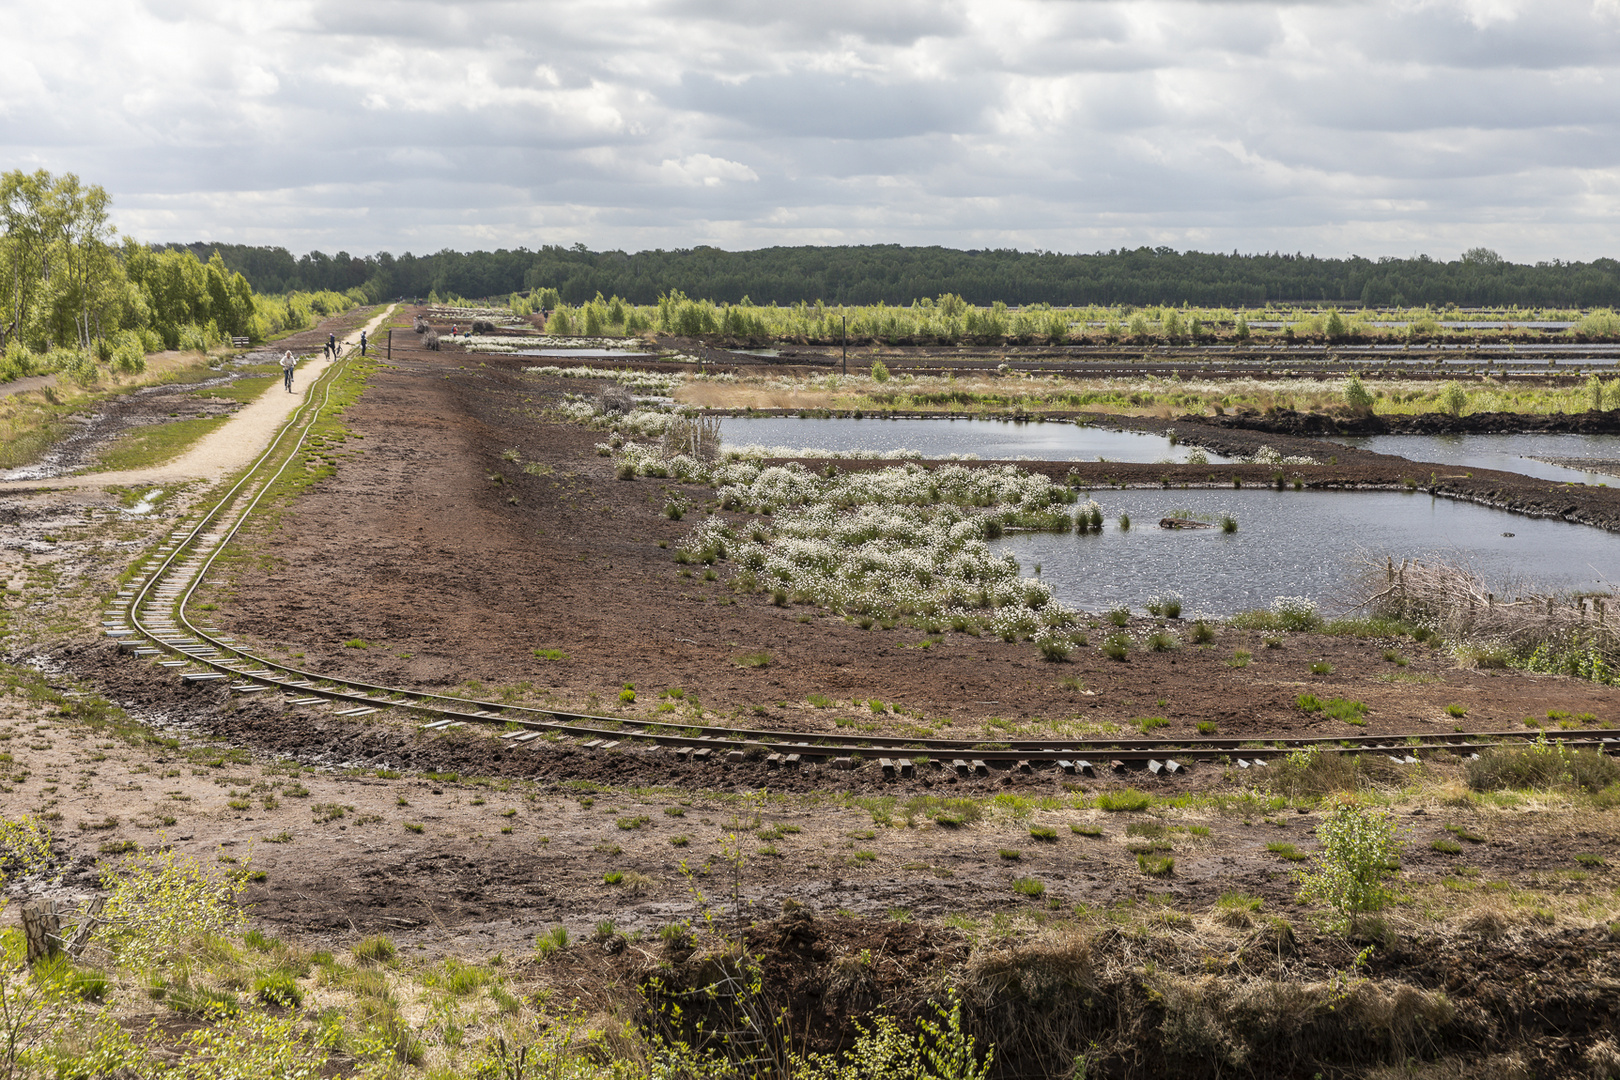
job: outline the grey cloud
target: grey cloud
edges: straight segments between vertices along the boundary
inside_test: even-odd
[[[819,73],[759,76],[733,83],[708,75],[692,75],[664,98],[673,107],[698,112],[761,132],[857,139],[892,139],[942,131],[967,132],[979,127],[989,87],[983,80],[971,77],[952,81],[887,83],[857,75],[841,76]]]
[[[354,251],[557,241],[626,247],[880,240],[1081,250],[1137,242],[1406,254],[1414,243],[1465,238],[1519,257],[1590,256],[1615,247],[1620,223],[1591,192],[1620,189],[1612,88],[1620,70],[1620,20],[1557,0],[1508,20],[1470,20],[1457,4],[1132,2],[836,0],[814,6],[732,0],[604,0],[603,4],[378,0],[268,8],[230,0],[150,0],[144,10],[106,2],[97,20],[18,10],[18,32],[39,79],[0,71],[0,156],[80,175],[111,190],[119,219],[152,240],[214,235]],[[247,78],[244,57],[275,78]]]

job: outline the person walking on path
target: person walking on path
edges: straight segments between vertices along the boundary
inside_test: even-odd
[[[360,336],[360,349],[362,357],[365,357],[367,352],[367,335],[365,330],[363,329]]]
[[[336,359],[338,354],[338,346],[334,333],[329,333],[328,345],[330,358]]]
[[[295,361],[293,356],[290,351],[286,351],[281,361],[284,375],[284,386],[288,394],[292,392],[293,373],[295,365]]]

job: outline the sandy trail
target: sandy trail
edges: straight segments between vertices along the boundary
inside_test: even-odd
[[[0,483],[0,491],[146,485],[201,479],[211,484],[246,466],[265,449],[290,414],[304,401],[309,389],[331,363],[324,358],[302,361],[295,373],[293,393],[286,393],[279,383],[273,384],[260,397],[235,413],[227,422],[170,462],[144,469],[102,472],[78,476]],[[361,331],[371,337],[394,309],[391,304],[364,326],[339,340],[340,355],[358,348]]]

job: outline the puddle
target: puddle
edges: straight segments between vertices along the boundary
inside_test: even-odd
[[[151,512],[156,507],[156,501],[164,495],[164,491],[160,489],[155,489],[146,493],[137,503],[123,511],[126,514],[134,516],[144,515]]]

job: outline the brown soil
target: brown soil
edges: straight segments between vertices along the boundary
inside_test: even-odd
[[[1335,734],[1344,726],[1303,715],[1291,703],[1302,691],[1365,700],[1372,708],[1369,731],[1407,731],[1451,723],[1443,707],[1459,702],[1474,729],[1510,725],[1552,709],[1617,721],[1615,691],[1575,680],[1456,668],[1451,658],[1411,644],[1298,634],[1269,650],[1258,633],[1223,629],[1211,648],[1135,654],[1123,665],[1082,649],[1069,664],[1048,664],[1028,645],[954,633],[924,650],[920,631],[866,631],[815,609],[773,607],[768,596],[733,593],[726,581],[682,577],[669,549],[691,528],[662,514],[671,492],[701,504],[706,492],[665,481],[615,481],[610,460],[592,451],[601,433],[538,418],[547,397],[578,387],[521,374],[522,358],[468,358],[402,349],[396,333],[394,368],[378,372],[344,421],[358,436],[336,471],[284,516],[268,549],[276,561],[272,572],[243,571],[218,593],[219,625],[277,655],[305,654],[300,666],[393,686],[450,687],[472,678],[486,687],[531,685],[536,699],[568,708],[617,709],[620,687],[634,683],[638,696],[624,716],[652,715],[665,688],[680,687],[712,713],[752,726],[830,732],[836,719],[859,719],[900,733],[917,723],[975,729],[991,719],[1131,724],[1145,715],[1170,718],[1165,736],[1185,735],[1206,719],[1229,735]],[[1124,483],[1269,483],[1274,469],[1261,466],[1211,467],[1023,462],[1025,468]],[[1286,467],[1315,487],[1398,487],[1421,468],[1397,458],[1358,454],[1355,465]],[[1553,485],[1480,469],[1473,478],[1437,478],[1439,490],[1546,500]],[[1620,509],[1620,489],[1556,489],[1560,505],[1607,516]],[[736,658],[764,649],[773,659],[764,669],[740,666]],[[1255,654],[1248,668],[1232,669],[1226,661],[1240,647]],[[1394,646],[1410,663],[1398,669],[1382,656]],[[537,660],[535,649],[560,649],[564,660]],[[1307,669],[1325,660],[1333,675],[1313,677]],[[869,698],[898,709],[873,717]],[[829,709],[809,705],[811,693],[835,700]],[[840,462],[842,468],[883,467],[878,462]]]
[[[1311,930],[1293,906],[1292,867],[1266,845],[1312,846],[1317,816],[1235,801],[1229,809],[1161,810],[1154,820],[1210,831],[1176,833],[1172,876],[1148,877],[1127,847],[1132,816],[1010,800],[963,830],[938,826],[916,796],[1055,796],[1135,785],[1157,793],[1241,792],[1265,779],[1212,764],[1166,779],[1003,774],[980,780],[925,773],[909,785],[886,784],[872,767],[769,772],[759,763],[692,765],[640,748],[595,754],[562,742],[515,750],[479,730],[431,734],[392,712],[351,721],[265,699],[231,699],[70,631],[29,653],[60,689],[94,686],[167,742],[112,737],[73,699],[58,709],[7,698],[10,738],[0,808],[58,815],[67,893],[93,888],[103,844],[124,840],[251,859],[269,875],[251,893],[256,919],[308,939],[342,944],[382,930],[422,955],[524,955],[538,930],[559,922],[580,934],[601,918],[647,932],[710,909],[764,921],[796,902],[807,908],[750,930],[777,999],[794,1009],[816,1048],[848,1040],[847,1019],[886,1001],[901,1013],[969,974],[971,1011],[1003,1046],[1002,1075],[1060,1075],[1097,1038],[1093,1076],[1226,1075],[1230,1065],[1167,1042],[1155,969],[1193,980],[1322,980],[1350,970],[1357,946]],[[673,482],[615,480],[593,432],[541,419],[547,399],[576,387],[520,374],[520,360],[425,352],[396,330],[393,359],[342,418],[350,433],[335,471],[250,538],[256,551],[202,597],[229,633],[307,668],[404,686],[457,687],[563,707],[652,716],[668,687],[686,692],[671,714],[821,733],[855,722],[898,733],[926,724],[945,733],[1130,731],[1143,716],[1166,716],[1170,738],[1213,720],[1224,735],[1342,734],[1351,729],[1294,708],[1299,692],[1367,701],[1371,732],[1451,729],[1446,704],[1465,705],[1469,728],[1517,727],[1554,709],[1620,724],[1616,690],[1561,677],[1457,669],[1449,658],[1410,643],[1293,634],[1269,649],[1258,634],[1223,628],[1213,646],[1111,662],[1092,649],[1054,666],[1025,645],[955,634],[924,650],[920,632],[872,630],[679,574],[668,549],[689,528],[662,514]],[[1371,961],[1374,978],[1450,995],[1457,1019],[1411,1045],[1372,1046],[1329,1028],[1255,1051],[1253,1075],[1359,1075],[1373,1061],[1446,1058],[1460,1075],[1569,1075],[1615,1027],[1610,868],[1576,866],[1576,852],[1620,859],[1614,813],[1573,814],[1557,799],[1483,808],[1460,798],[1462,762],[1440,758],[1414,770],[1377,766],[1384,790],[1420,785],[1402,807],[1404,904]],[[1083,973],[1024,951],[1000,981],[970,963],[971,932],[941,926],[947,916],[1040,918],[1080,906],[1122,913],[1087,939]],[[61,494],[0,500],[0,530],[104,596],[119,565],[89,522],[79,558],[66,560],[75,511]],[[665,955],[649,940],[622,952],[571,951],[537,969],[588,994],[662,970],[683,980],[704,960]],[[1295,947],[1213,922],[1211,906],[1229,892],[1248,892],[1301,927]],[[1348,454],[1341,466],[1288,467],[1319,485],[1400,486],[1413,466]],[[1069,1041],[1021,1045],[1008,1017],[1075,1016]],[[1169,467],[1105,465],[1093,479],[1153,483]],[[1545,496],[1533,480],[1479,473],[1481,498],[1499,490]],[[47,618],[49,599],[14,592],[6,604],[14,618]],[[1129,912],[1169,907],[1166,938],[1145,937]],[[1493,921],[1453,913],[1458,891],[1500,905]],[[1459,856],[1430,848],[1451,825],[1474,837]],[[1582,492],[1578,512],[1611,513],[1602,492]],[[1020,876],[1045,884],[1038,900],[1012,893]],[[758,649],[773,656],[764,669],[735,662]],[[1244,466],[1246,482],[1268,483],[1271,470]],[[1237,648],[1254,653],[1249,667],[1227,666]],[[1032,824],[1058,829],[1055,843],[1033,837]],[[165,518],[117,527],[166,531]],[[11,565],[21,590],[33,563]]]

